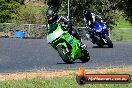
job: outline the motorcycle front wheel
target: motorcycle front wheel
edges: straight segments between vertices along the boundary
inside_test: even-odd
[[[106,35],[105,34],[105,38],[107,42],[109,48],[113,48],[113,44],[110,38]]]
[[[74,63],[73,62],[73,60],[72,60],[70,52],[67,52],[67,49],[64,47],[59,45],[57,48],[57,50],[59,54],[59,55],[65,63],[70,64]]]
[[[101,48],[103,48],[104,45],[100,37],[98,36],[94,36],[96,44]]]

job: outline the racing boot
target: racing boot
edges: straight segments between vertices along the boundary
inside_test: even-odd
[[[81,42],[80,41],[79,47],[83,49],[86,49],[88,47],[86,45]]]
[[[79,47],[83,49],[86,49],[88,47],[86,45],[82,43],[81,39],[79,40],[80,44],[79,42]]]

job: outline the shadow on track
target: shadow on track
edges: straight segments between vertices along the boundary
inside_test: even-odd
[[[93,48],[111,48],[109,47],[107,45],[102,47],[96,46],[91,47]]]
[[[70,64],[82,63],[84,62],[79,61],[81,62],[78,61],[76,62],[74,62]],[[64,62],[60,62],[62,63],[56,63],[59,64],[68,64]]]

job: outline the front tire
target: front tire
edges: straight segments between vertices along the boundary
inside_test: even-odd
[[[109,48],[113,48],[113,44],[110,38],[106,35],[105,38],[107,41],[108,46]]]
[[[103,48],[104,45],[100,37],[98,36],[93,37],[95,38],[95,41],[97,45],[101,48]]]
[[[63,46],[58,46],[57,49],[58,52],[60,57],[61,57],[64,62],[68,64],[72,64],[73,63],[70,52],[69,52],[65,54],[64,51],[66,51],[66,50],[65,46],[63,49]]]

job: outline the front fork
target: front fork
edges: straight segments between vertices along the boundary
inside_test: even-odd
[[[107,44],[107,40],[106,40],[105,36],[109,36],[109,32],[105,29],[106,30],[102,32],[101,35],[102,39],[105,44]]]
[[[70,51],[66,43],[64,41],[63,43],[59,43],[56,47],[58,47],[60,45],[65,47],[65,51],[64,49],[63,53],[66,54],[70,52],[71,54],[71,55],[73,62],[76,58],[77,54],[79,51],[78,45],[72,46],[72,49]]]

